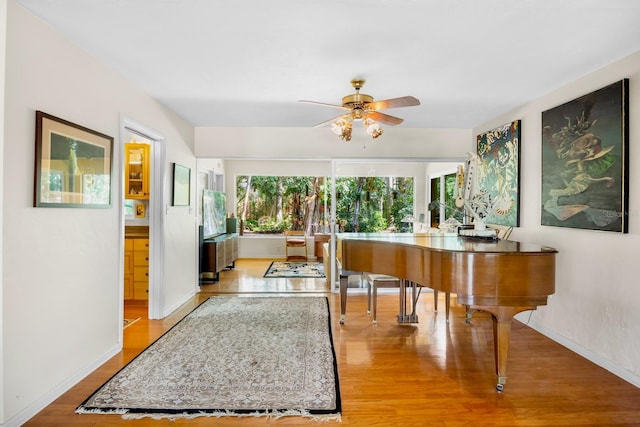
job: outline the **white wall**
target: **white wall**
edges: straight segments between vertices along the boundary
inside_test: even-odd
[[[471,134],[469,129],[426,129],[386,128],[384,135],[375,140],[354,129],[352,140],[348,143],[341,140],[327,128],[224,128],[196,127],[195,132],[195,153],[198,158],[251,159],[311,159],[315,160],[349,158],[355,159],[372,158],[393,158],[419,159],[432,158],[444,161],[448,158],[453,160],[464,156],[469,149]]]
[[[121,116],[132,118],[161,133],[165,137],[166,159],[160,197],[170,205],[171,185],[170,163],[175,161],[194,169],[193,127],[73,45],[42,21],[9,0],[8,5],[4,119],[4,140],[9,141],[2,153],[3,206],[2,229],[2,357],[0,393],[4,411],[0,420],[3,425],[19,425],[120,349],[122,336],[122,231],[123,223],[119,141]],[[61,209],[32,207],[34,170],[35,110],[41,110],[114,137],[113,207],[108,209]],[[194,214],[189,208],[168,208],[164,212],[163,246],[166,254],[164,311],[168,310],[194,293],[197,278],[195,249]]]
[[[0,0],[0,82],[5,82],[5,56],[6,36],[7,14],[7,4],[6,0]],[[2,289],[2,284],[4,257],[4,244],[0,246],[0,331],[4,330],[4,318],[3,311],[4,301]],[[3,222],[4,200],[4,183],[3,174],[0,172],[0,241],[4,242]],[[0,104],[0,162],[4,163],[4,102]],[[4,364],[0,363],[0,394],[4,395]],[[4,334],[0,334],[0,361],[4,360]],[[4,399],[0,399],[0,425],[5,418],[4,413]],[[0,100],[4,100],[4,84],[0,84]]]
[[[521,164],[521,227],[514,229],[510,239],[539,243],[557,248],[556,292],[546,307],[541,307],[532,314],[530,325],[636,385],[640,386],[640,337],[638,326],[640,322],[640,285],[637,278],[640,247],[640,152],[636,146],[640,136],[640,52],[561,88],[512,112],[474,129],[474,135],[484,132],[502,124],[518,119],[522,120]],[[629,233],[625,234],[574,229],[558,227],[541,226],[541,112],[577,98],[624,78],[630,78],[630,147],[629,170],[630,187],[629,198]],[[528,313],[519,317],[527,321]]]

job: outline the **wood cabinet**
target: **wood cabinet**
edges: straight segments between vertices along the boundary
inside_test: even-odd
[[[148,300],[149,282],[149,238],[125,238],[125,258],[124,299],[144,300]]]
[[[219,279],[219,273],[227,267],[234,268],[238,255],[239,238],[237,234],[225,234],[211,239],[203,240],[204,253],[203,264],[201,267],[201,278],[205,281],[210,281],[217,282]]]
[[[132,143],[127,143],[125,147],[125,198],[129,199],[148,200],[149,198],[150,161],[149,157],[150,153],[150,147],[148,144]]]
[[[125,239],[124,262],[124,299],[133,299],[133,239]]]

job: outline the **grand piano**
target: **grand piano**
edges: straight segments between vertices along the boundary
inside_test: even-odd
[[[532,310],[547,303],[547,297],[555,292],[555,258],[557,251],[549,247],[508,240],[483,240],[455,235],[392,233],[343,233],[337,235],[338,252],[342,270],[352,272],[364,272],[389,275],[442,292],[457,294],[457,301],[470,309],[488,312],[492,315],[497,382],[496,391],[502,392],[507,378],[506,374],[508,347],[513,316],[521,311]],[[341,314],[340,323],[344,323],[346,314],[347,292],[346,280],[340,280]]]

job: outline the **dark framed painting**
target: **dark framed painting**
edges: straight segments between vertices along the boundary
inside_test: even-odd
[[[172,206],[190,206],[190,168],[185,167],[175,163],[173,165],[173,185]]]
[[[511,226],[519,226],[520,196],[520,155],[521,121],[517,120],[493,129],[477,136],[476,189],[471,203],[482,203],[485,207],[484,223]]]
[[[628,103],[629,79],[624,79],[542,113],[542,174],[541,225],[628,233],[628,165],[629,107]]]
[[[35,171],[34,176],[34,207],[111,208],[111,194],[113,138],[109,136],[40,111],[36,111]]]

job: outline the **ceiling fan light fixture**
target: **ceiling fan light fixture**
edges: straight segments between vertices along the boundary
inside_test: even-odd
[[[321,102],[300,100],[300,102],[317,104],[337,108],[342,110],[344,114],[337,118],[331,119],[314,126],[317,127],[330,124],[332,131],[342,139],[348,142],[351,138],[353,121],[362,121],[368,135],[375,139],[384,133],[379,123],[391,126],[396,126],[402,123],[403,119],[379,111],[392,108],[408,107],[420,105],[420,101],[414,97],[410,96],[406,96],[379,101],[375,101],[372,96],[359,93],[365,82],[364,80],[354,79],[351,84],[355,90],[355,93],[342,97],[342,105],[329,104]]]
[[[350,141],[352,133],[352,121],[343,117],[339,119],[335,122],[331,124],[332,131],[342,139],[346,141]]]
[[[369,118],[365,118],[363,122],[364,125],[366,129],[367,134],[373,138],[374,139],[378,138],[379,136],[383,134],[383,131],[379,124],[373,120]]]

